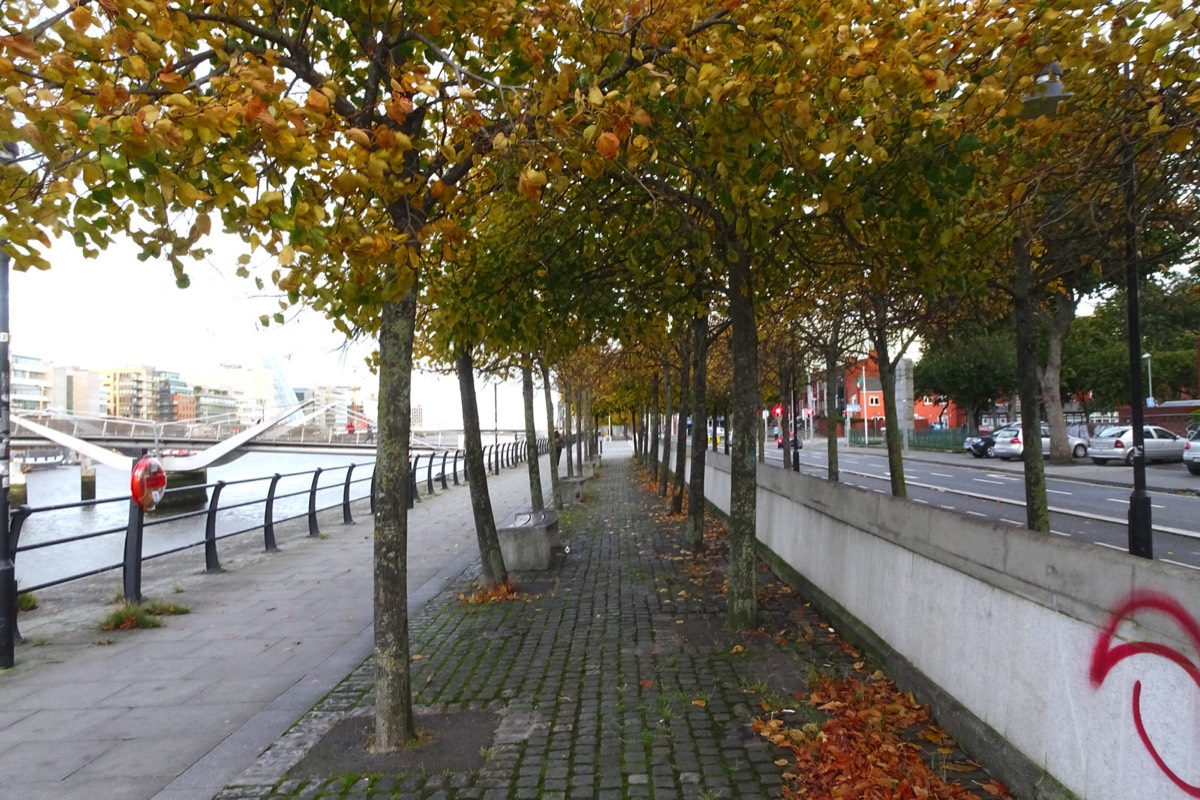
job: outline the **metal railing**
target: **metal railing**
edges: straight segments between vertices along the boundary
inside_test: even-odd
[[[195,501],[193,510],[148,515],[127,496],[34,507],[23,505],[11,511],[8,561],[15,565],[19,556],[125,534],[121,560],[105,560],[54,578],[19,587],[13,597],[14,606],[19,596],[108,572],[122,569],[124,601],[142,601],[141,569],[144,562],[203,547],[206,573],[221,572],[218,542],[261,530],[264,551],[277,552],[275,526],[296,519],[307,519],[308,537],[321,536],[318,520],[319,513],[341,507],[344,525],[354,524],[351,508],[355,501],[369,500],[370,513],[374,514],[376,505],[375,462],[310,470],[168,489],[164,499],[189,493],[206,499]],[[462,449],[418,453],[413,454],[409,474],[409,507],[419,501],[423,483],[425,497],[467,482]],[[115,506],[128,508],[127,523],[72,533],[22,545],[21,532],[32,518],[56,513]],[[484,446],[485,471],[491,474],[526,461],[528,454],[527,442],[521,441]],[[144,544],[146,531],[161,528],[183,532],[183,538],[147,554]],[[262,515],[240,514],[240,522],[253,521],[224,531],[219,523],[221,515],[262,506]],[[304,506],[303,512],[277,514],[278,505],[294,497],[293,508]],[[548,440],[540,437],[535,444],[538,456],[548,451]],[[281,483],[305,487],[281,491]],[[15,626],[11,632],[17,642],[21,637]],[[329,495],[338,492],[338,500],[328,503]],[[203,518],[203,526],[188,523]],[[266,487],[256,493],[253,487]]]

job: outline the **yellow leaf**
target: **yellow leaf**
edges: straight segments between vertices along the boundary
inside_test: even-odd
[[[602,91],[597,85],[593,85],[589,90],[588,101],[591,105],[598,107],[604,105],[604,96]]]
[[[707,703],[705,699],[695,699],[691,701],[692,706],[702,707],[706,707]]]
[[[735,654],[744,652],[745,648],[741,645],[735,645],[730,652]]]
[[[525,171],[525,176],[529,183],[534,186],[540,187],[546,185],[547,177],[545,173],[535,169],[530,168]]]
[[[321,91],[317,89],[310,89],[307,94],[306,99],[306,106],[316,112],[323,114],[327,114],[330,109],[330,102],[328,97]]]
[[[284,266],[290,266],[294,264],[295,260],[295,251],[293,247],[289,245],[282,247],[279,257],[280,264]]]
[[[1170,153],[1179,153],[1186,149],[1192,140],[1192,132],[1188,129],[1182,128],[1174,131],[1167,139],[1167,148]]]
[[[597,152],[605,158],[615,158],[618,154],[620,150],[620,140],[616,135],[610,131],[606,131],[597,138],[595,147]]]
[[[77,31],[82,33],[91,25],[93,18],[90,9],[85,5],[79,4],[71,12],[70,17],[72,25]]]
[[[346,133],[347,137],[357,144],[363,147],[371,147],[371,139],[368,132],[360,128],[351,128]]]

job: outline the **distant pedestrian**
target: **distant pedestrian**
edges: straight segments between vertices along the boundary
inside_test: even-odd
[[[352,437],[355,433],[355,425],[353,421],[347,422],[347,434]]]
[[[561,459],[561,454],[563,447],[562,438],[559,431],[555,430],[552,437],[555,450],[555,464],[557,465]]]
[[[373,442],[373,428],[371,424],[367,423],[365,431],[366,437],[366,441]]]

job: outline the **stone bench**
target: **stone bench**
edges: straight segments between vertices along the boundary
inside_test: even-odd
[[[560,478],[560,487],[563,496],[564,502],[581,502],[582,491],[582,487],[586,480],[585,476],[577,475],[576,476],[564,477]]]
[[[558,526],[557,512],[552,510],[515,512],[496,527],[500,546],[506,569],[511,571],[546,570],[550,565],[554,551],[564,552]]]

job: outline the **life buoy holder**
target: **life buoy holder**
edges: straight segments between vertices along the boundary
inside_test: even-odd
[[[144,510],[149,511],[156,507],[165,494],[167,482],[166,472],[159,460],[148,456],[142,456],[134,465],[131,478],[131,487],[132,499]]]

